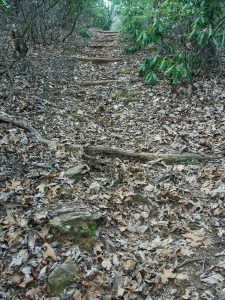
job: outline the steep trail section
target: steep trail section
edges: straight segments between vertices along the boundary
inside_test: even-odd
[[[140,81],[131,82],[138,77],[137,67],[143,56],[143,52],[127,56],[122,53],[122,43],[117,33],[109,37],[106,32],[94,32],[91,42],[77,52],[72,52],[76,39],[72,40],[67,49],[53,49],[45,53],[37,87],[43,94],[28,89],[20,77],[24,91],[12,110],[5,110],[17,117],[14,123],[5,115],[5,123],[0,124],[6,131],[2,144],[8,160],[16,154],[14,162],[20,162],[19,177],[13,173],[1,187],[7,200],[3,202],[8,210],[8,219],[3,221],[4,267],[0,282],[8,294],[4,299],[11,299],[15,294],[18,299],[49,297],[48,279],[51,272],[69,258],[78,265],[76,273],[82,275],[80,280],[74,277],[70,284],[56,299],[154,299],[222,299],[224,286],[224,253],[224,196],[225,164],[223,160],[193,162],[188,160],[175,165],[167,165],[160,159],[145,161],[137,160],[131,155],[122,156],[112,152],[113,147],[125,149],[125,154],[130,154],[129,150],[139,153],[144,152],[160,154],[193,152],[221,157],[224,135],[222,93],[223,85],[218,85],[219,95],[213,102],[205,85],[213,86],[214,82],[199,83],[197,94],[189,96],[187,90],[182,87],[175,91],[167,81],[157,86],[146,86]],[[69,242],[65,236],[61,242],[49,231],[48,222],[56,213],[69,210],[98,212],[103,220],[97,231],[97,242],[89,253]],[[77,57],[123,58],[119,61],[94,64],[90,61],[79,61]],[[84,172],[74,181],[64,178],[65,172],[74,167],[84,167]],[[37,144],[30,132],[42,143],[48,144],[50,139],[62,145],[56,149]],[[84,81],[103,81],[103,85],[82,85]],[[76,152],[65,149],[68,144],[80,144]],[[36,92],[35,97],[22,106],[25,97],[29,98]],[[29,269],[32,280],[27,281]],[[102,155],[103,148],[110,155]],[[42,140],[42,135],[49,139]],[[19,120],[27,120],[25,124]],[[88,149],[94,150],[87,154]],[[47,92],[51,95],[48,99]]]

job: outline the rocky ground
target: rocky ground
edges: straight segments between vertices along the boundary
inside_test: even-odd
[[[26,61],[19,64],[16,69],[1,77],[1,111],[13,117],[15,121],[23,121],[39,131],[43,137],[61,144],[61,146],[48,147],[38,141],[34,134],[11,123],[0,122],[1,135],[0,180],[0,225],[1,258],[0,299],[146,299],[151,300],[195,299],[220,300],[225,299],[225,222],[225,163],[224,158],[225,150],[224,77],[195,77],[193,88],[183,85],[175,87],[163,80],[156,86],[144,85],[142,78],[138,78],[138,67],[142,59],[151,49],[128,55],[123,54],[123,42],[117,34],[93,31],[93,36],[88,42],[74,37],[65,45],[40,48],[30,51]],[[86,150],[93,145],[118,147],[136,152],[148,152],[158,155],[158,159],[144,161],[120,155],[108,155]],[[203,161],[188,159],[175,164],[168,164],[160,158],[160,154],[179,154],[196,153],[214,157]],[[121,58],[119,62],[95,63],[83,59],[89,57]],[[68,147],[69,144],[82,144],[77,151]],[[94,81],[112,80],[107,84],[98,84]]]

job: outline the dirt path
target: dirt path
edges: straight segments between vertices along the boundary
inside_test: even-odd
[[[225,267],[224,252],[224,231],[225,164],[222,158],[224,135],[223,81],[219,82],[215,96],[214,83],[210,81],[196,82],[196,93],[191,95],[183,87],[175,90],[165,81],[158,86],[145,86],[138,76],[138,66],[144,53],[127,56],[122,53],[122,42],[117,34],[95,31],[91,41],[83,48],[73,53],[74,40],[64,49],[52,49],[52,58],[48,52],[44,53],[40,71],[35,83],[18,77],[13,89],[18,85],[17,102],[9,101],[3,105],[4,111],[22,119],[39,130],[43,135],[60,143],[77,143],[86,146],[94,144],[155,153],[177,153],[190,152],[217,156],[218,160],[194,163],[188,162],[168,166],[160,160],[145,162],[119,157],[67,152],[63,149],[49,149],[35,142],[28,132],[8,124],[1,124],[2,138],[1,218],[2,268],[0,297],[4,299],[97,299],[220,299],[224,299],[224,271]],[[57,213],[70,210],[87,211],[102,214],[102,221],[97,231],[97,239],[91,252],[78,247],[65,238],[59,240],[49,227],[49,222]],[[49,297],[48,279],[53,270],[69,258],[76,262],[79,279],[74,278],[68,287],[54,298]],[[84,168],[75,181],[65,178],[64,171],[82,164]],[[35,60],[36,54],[32,52],[30,60]],[[120,61],[105,61],[111,59]]]

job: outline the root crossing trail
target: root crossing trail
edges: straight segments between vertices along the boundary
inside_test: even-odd
[[[157,86],[146,86],[138,75],[138,67],[143,57],[149,53],[150,49],[130,55],[123,54],[124,43],[118,32],[94,30],[92,39],[78,48],[76,39],[72,39],[62,48],[48,49],[42,52],[42,58],[38,62],[36,52],[30,54],[30,62],[35,61],[34,81],[18,75],[14,84],[10,82],[7,88],[12,88],[12,94],[18,86],[16,102],[10,98],[4,104],[0,118],[3,135],[1,165],[1,217],[3,254],[1,283],[3,299],[37,299],[41,297],[48,299],[94,299],[146,299],[150,300],[187,299],[224,299],[224,226],[223,222],[225,189],[224,185],[225,167],[223,156],[224,117],[221,108],[222,83],[217,86],[217,97],[212,104],[203,85],[196,83],[197,94],[188,94],[188,89],[174,89],[166,81]],[[212,88],[215,84],[210,81],[206,84]]]

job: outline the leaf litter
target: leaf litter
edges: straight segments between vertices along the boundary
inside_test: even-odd
[[[38,143],[23,129],[1,123],[1,172],[0,176],[1,200],[1,261],[0,298],[5,299],[52,299],[48,285],[48,277],[55,268],[70,258],[79,268],[80,281],[75,280],[54,299],[163,299],[224,299],[224,247],[225,243],[224,206],[225,163],[224,158],[224,79],[219,79],[215,88],[214,81],[207,78],[195,78],[195,92],[190,96],[184,87],[172,88],[169,83],[163,81],[157,86],[145,86],[141,80],[131,83],[114,83],[104,86],[85,87],[80,85],[80,80],[129,79],[138,77],[137,66],[143,56],[141,52],[126,56],[121,49],[90,50],[89,44],[93,43],[98,33],[90,40],[79,55],[123,57],[123,61],[104,65],[96,65],[76,60],[69,50],[74,44],[73,38],[64,46],[50,47],[29,54],[29,75],[23,74],[19,68],[11,79],[2,79],[1,86],[7,100],[1,101],[3,110],[26,121],[51,139],[66,143],[77,142],[84,145],[97,144],[158,153],[175,153],[192,152],[218,155],[217,161],[167,165],[160,160],[152,162],[145,162],[117,157],[67,152],[62,149],[49,149]],[[65,238],[59,242],[48,224],[50,219],[61,212],[71,210],[100,212],[104,220],[95,233],[97,237],[92,251],[87,252]],[[74,180],[63,175],[73,167],[76,173],[79,167],[86,170]]]

